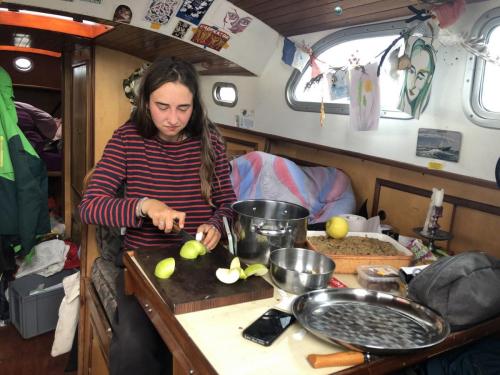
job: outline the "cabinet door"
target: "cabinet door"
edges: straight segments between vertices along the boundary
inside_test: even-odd
[[[65,143],[65,155],[70,160],[66,160],[65,170],[67,178],[65,182],[65,220],[67,227],[67,233],[75,243],[80,243],[80,220],[77,208],[83,193],[83,178],[93,164],[93,146],[92,141],[93,121],[93,113],[92,58],[93,52],[91,47],[79,47],[74,50],[67,59],[69,61],[66,67],[67,76],[66,93],[66,109],[68,114],[66,118],[68,124],[64,138],[70,141]]]

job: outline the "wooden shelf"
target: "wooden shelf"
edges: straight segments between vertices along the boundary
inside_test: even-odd
[[[61,88],[55,87],[42,86],[36,85],[22,84],[18,84],[14,83],[13,86],[15,89],[16,87],[23,88],[28,88],[44,90],[51,91],[61,91]]]

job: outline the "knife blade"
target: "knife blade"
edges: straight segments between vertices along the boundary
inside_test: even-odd
[[[190,240],[196,240],[196,239],[193,235],[189,234],[186,230],[180,228],[177,222],[175,220],[173,223],[173,231],[179,235],[180,235],[184,242],[186,242]]]

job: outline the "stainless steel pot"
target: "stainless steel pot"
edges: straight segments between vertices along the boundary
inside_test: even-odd
[[[299,205],[287,202],[271,200],[258,200],[246,200],[235,202],[232,207],[236,214],[233,229],[233,233],[235,237],[235,251],[240,260],[247,264],[260,263],[267,265],[269,261],[270,252],[276,249],[290,247],[303,247],[306,241],[307,229],[307,219],[310,213],[307,209]]]

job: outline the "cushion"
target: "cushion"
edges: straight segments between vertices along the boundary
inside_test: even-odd
[[[121,234],[121,228],[117,227],[109,227],[100,225],[96,227],[96,240],[99,251],[103,259],[113,262],[115,262],[117,258],[121,254],[123,246],[123,237]]]
[[[113,322],[113,318],[117,307],[117,290],[116,279],[120,271],[120,269],[114,264],[114,260],[112,261],[108,260],[103,257],[97,257],[92,265],[91,274],[91,279],[108,318],[109,322]]]
[[[309,210],[310,214],[308,224],[323,223],[333,216],[343,214],[351,214],[355,212],[356,205],[355,198],[350,179],[343,171],[332,167],[318,167],[300,166],[292,161],[282,157],[258,151],[250,152],[231,161],[231,180],[238,200],[257,199],[267,199],[284,201],[300,205]]]

